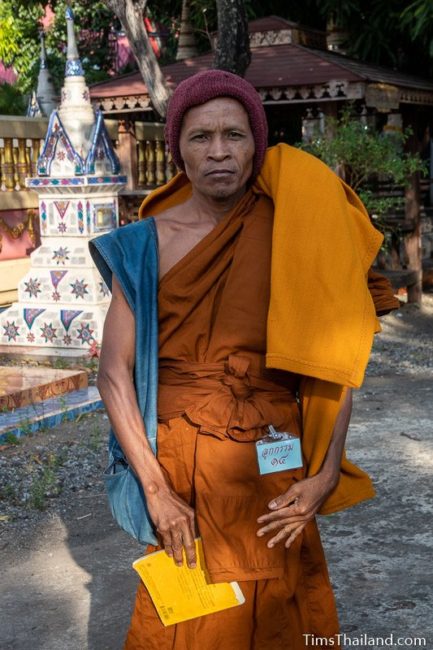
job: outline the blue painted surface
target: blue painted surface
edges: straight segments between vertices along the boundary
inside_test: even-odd
[[[53,428],[63,421],[75,419],[78,415],[94,411],[103,408],[103,404],[96,386],[72,392],[59,397],[53,398],[16,409],[12,411],[0,414],[0,442],[6,441],[6,435],[14,435],[18,438],[41,429]]]

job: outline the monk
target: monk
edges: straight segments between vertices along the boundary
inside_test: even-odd
[[[272,277],[273,235],[276,231],[276,203],[256,182],[264,163],[267,144],[267,124],[260,97],[249,83],[231,74],[214,70],[191,77],[177,87],[169,107],[166,133],[174,161],[183,172],[181,180],[163,191],[160,206],[151,197],[149,205],[157,239],[159,260],[158,311],[158,403],[157,457],[149,444],[134,381],[138,319],[113,268],[111,303],[105,323],[98,384],[118,443],[143,490],[149,514],[157,533],[159,544],[178,566],[185,561],[192,572],[196,566],[194,538],[202,537],[206,565],[212,582],[237,581],[246,599],[243,605],[168,627],[162,625],[144,585],[140,583],[124,650],[299,650],[308,647],[308,640],[323,636],[337,648],[339,631],[336,609],[315,517],[345,484],[340,471],[346,462],[343,451],[351,412],[351,388],[322,380],[319,372],[310,376],[267,362]],[[301,442],[304,463],[288,469],[260,474],[256,445],[269,436],[269,426]],[[313,434],[305,432],[312,415],[302,409],[304,401],[311,401],[318,381],[324,387],[316,402],[320,420],[320,404],[332,404],[334,411],[327,437],[311,442]],[[382,314],[395,306],[388,287],[375,277],[374,297]],[[358,469],[359,493],[340,499],[342,508],[374,493]],[[319,460],[311,461],[318,444],[323,451]],[[288,254],[296,254],[296,241],[288,242]]]

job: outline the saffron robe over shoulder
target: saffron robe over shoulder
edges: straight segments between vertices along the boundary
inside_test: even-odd
[[[371,225],[366,212],[356,195],[325,165],[315,157],[287,145],[278,145],[268,150],[261,173],[252,190],[267,194],[274,201],[274,217],[270,285],[270,301],[267,319],[266,364],[271,367],[302,374],[301,397],[303,424],[303,449],[306,459],[308,476],[316,474],[323,464],[346,386],[357,386],[361,384],[374,333],[379,330],[372,299],[366,281],[367,273],[382,240],[382,235]],[[333,512],[374,496],[374,490],[367,475],[343,457],[339,484],[321,508],[321,515]],[[184,202],[191,194],[191,186],[185,174],[180,173],[171,181],[148,196],[140,207],[140,217],[156,215],[173,206]],[[394,308],[392,297],[386,301]],[[376,292],[375,300],[380,300],[380,292]],[[385,285],[382,295],[389,293]]]
[[[384,237],[373,226],[363,205],[357,196],[328,166],[312,155],[282,143],[268,149],[262,169],[252,189],[270,197],[274,204],[274,225],[272,242],[271,291],[267,331],[267,365],[346,386],[357,387],[361,385],[377,324],[374,305],[364,280]],[[181,173],[144,199],[139,216],[155,215],[186,200],[191,195],[191,186],[185,174]]]

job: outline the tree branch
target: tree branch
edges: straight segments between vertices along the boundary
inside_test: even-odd
[[[103,0],[108,8],[113,11],[118,18],[127,37],[132,51],[137,61],[138,66],[149,93],[154,108],[161,117],[165,117],[168,101],[170,94],[160,67],[150,43],[143,19],[145,9],[147,4],[147,0]]]

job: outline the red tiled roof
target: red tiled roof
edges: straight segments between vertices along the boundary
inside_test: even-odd
[[[321,59],[311,50],[295,45],[277,45],[266,47],[252,48],[252,60],[246,74],[246,79],[257,88],[261,87],[297,86],[324,83],[332,79],[355,81],[361,80],[360,76],[330,62]],[[146,94],[146,88],[140,73],[136,72],[91,86],[91,95],[98,98]],[[177,62],[163,67],[164,74],[169,85],[176,85],[184,79],[202,70],[209,69],[212,65],[213,53],[207,54]]]
[[[433,83],[389,69],[368,65],[328,51],[315,50],[298,45],[292,44],[252,48],[252,60],[245,77],[257,88],[263,88],[307,86],[326,83],[333,80],[353,82],[364,81],[390,83],[401,87],[423,89],[433,91]],[[148,94],[140,73],[136,72],[91,86],[91,97],[98,98],[116,97]],[[184,79],[200,71],[212,67],[213,53],[207,54],[177,62],[163,67],[164,74],[169,85],[174,86]]]
[[[401,87],[417,89],[433,90],[433,82],[425,79],[387,68],[366,63],[326,50],[315,50],[315,55],[323,59],[361,76],[365,80],[373,82],[386,83]]]

